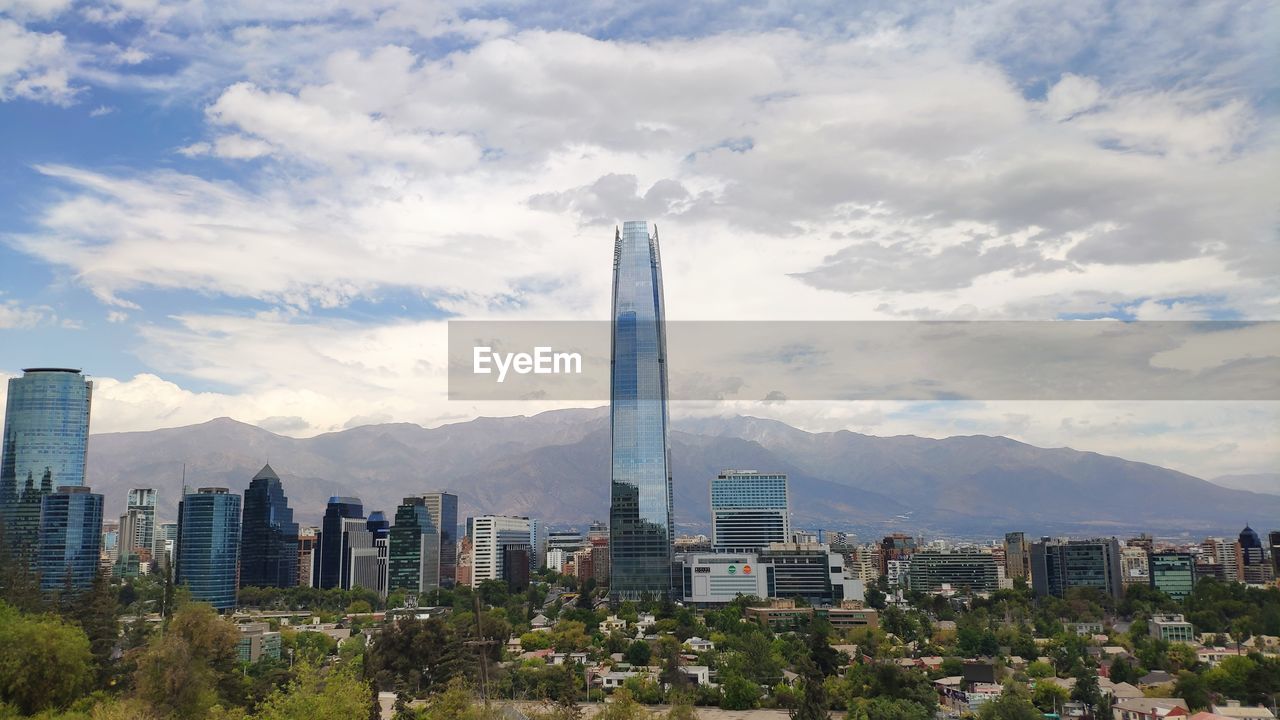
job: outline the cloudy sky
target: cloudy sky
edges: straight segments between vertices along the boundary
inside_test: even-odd
[[[623,219],[648,218],[661,228],[669,318],[705,320],[978,319],[1280,320],[1280,93],[1277,88],[1280,7],[1272,2],[720,2],[518,2],[157,0],[0,0],[0,374],[42,364],[82,367],[97,380],[96,432],[175,426],[226,415],[297,437],[391,419],[432,425],[482,414],[530,413],[539,407],[446,401],[446,320],[607,318],[613,227]],[[776,416],[810,429],[848,428],[878,434],[988,433],[1125,455],[1204,475],[1273,471],[1280,463],[1280,412],[1275,403],[1131,403],[1059,402],[689,404],[676,412],[743,412]]]

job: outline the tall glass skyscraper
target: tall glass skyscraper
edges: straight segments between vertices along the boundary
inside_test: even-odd
[[[240,545],[241,513],[241,498],[220,487],[205,487],[194,493],[186,492],[179,505],[177,539],[175,583],[187,585],[194,600],[210,603],[217,610],[232,610],[236,604],[238,558]]]
[[[38,542],[39,551],[37,564],[42,589],[49,591],[62,589],[83,590],[88,588],[98,570],[103,518],[103,496],[84,486],[64,486],[42,497]]]
[[[92,386],[78,370],[57,368],[28,368],[22,377],[9,379],[2,449],[0,453],[0,530],[7,546],[35,562],[42,497],[60,486],[84,486]]]
[[[435,523],[427,506],[427,498],[423,496],[405,497],[395,514],[395,524],[390,530],[388,564],[388,591],[403,590],[412,593],[424,592],[440,587],[441,546],[441,530]]]
[[[298,526],[293,520],[293,515],[279,477],[268,463],[254,476],[244,494],[240,563],[240,587],[292,587],[297,584],[298,562]]]
[[[713,543],[714,549],[737,552],[748,552],[767,548],[770,543],[789,542],[791,533],[788,484],[786,474],[728,470],[721,473],[711,481],[710,492]]]
[[[314,573],[313,586],[324,589],[339,587],[349,588],[348,540],[344,520],[356,519],[365,520],[362,500],[352,497],[332,496],[329,500],[324,514],[320,536],[318,541],[319,555],[316,565],[318,572]]]
[[[669,458],[665,324],[659,246],[656,230],[651,236],[644,221],[627,221],[615,238],[613,296],[611,375],[611,448],[610,577],[611,596],[616,600],[669,596],[672,586],[672,485]]]

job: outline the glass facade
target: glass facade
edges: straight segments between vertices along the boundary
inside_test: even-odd
[[[765,474],[747,471],[725,471],[712,480],[710,494],[712,517],[712,532],[713,546],[718,550],[745,552],[766,548],[770,543],[788,542],[790,538],[788,483],[786,474]]]
[[[334,496],[329,499],[323,519],[319,542],[319,558],[316,564],[318,571],[312,585],[324,589],[350,587],[347,539],[343,523],[346,519],[364,519],[363,505],[359,498]]]
[[[1192,593],[1196,581],[1194,556],[1190,553],[1176,552],[1153,552],[1149,558],[1150,586],[1167,594],[1175,600],[1182,601]]]
[[[1121,553],[1118,539],[1105,539],[1056,541],[1046,539],[1031,546],[1032,585],[1037,596],[1052,595],[1061,598],[1068,589],[1079,587],[1092,587],[1119,599],[1123,593]]]
[[[92,386],[78,370],[54,368],[26,368],[22,377],[9,379],[2,449],[0,453],[0,525],[4,540],[12,549],[34,561],[38,537],[42,496],[62,486],[84,486]]]
[[[441,533],[428,509],[426,496],[406,497],[396,511],[394,526],[390,529],[387,592],[399,590],[415,593],[438,588],[440,581]]]
[[[39,549],[37,565],[42,589],[49,591],[62,589],[83,590],[88,588],[97,573],[102,535],[103,495],[91,492],[86,486],[64,486],[42,497],[38,539]]]
[[[298,526],[293,520],[293,515],[279,477],[270,466],[266,465],[253,478],[245,491],[241,543],[240,587],[291,587],[297,584],[298,562]]]
[[[217,610],[232,610],[236,604],[238,558],[240,545],[241,513],[241,498],[224,488],[201,488],[195,493],[185,493],[179,505],[177,539],[175,583],[188,586],[194,600],[209,603]]]
[[[611,596],[616,600],[669,596],[672,591],[672,490],[668,428],[668,396],[663,299],[658,233],[650,235],[645,221],[627,221],[615,238],[612,329],[611,388],[611,433],[610,580]]]

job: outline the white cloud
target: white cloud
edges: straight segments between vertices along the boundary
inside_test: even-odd
[[[0,300],[0,329],[25,329],[56,322],[57,317],[52,308],[40,305],[33,306],[24,304],[16,300]]]
[[[67,64],[63,38],[0,23],[19,43],[0,44],[0,96],[70,102],[75,78],[162,94],[167,102],[206,101],[207,131],[177,153],[246,162],[237,180],[167,169],[108,170],[48,165],[38,168],[66,191],[32,216],[35,230],[14,240],[24,251],[64,269],[114,308],[137,308],[143,289],[202,293],[213,310],[145,329],[142,355],[152,369],[228,388],[225,393],[194,393],[147,375],[119,383],[98,418],[125,427],[197,421],[220,413],[305,434],[382,417],[422,421],[501,410],[441,404],[443,376],[417,361],[440,354],[438,326],[408,320],[335,323],[313,313],[401,293],[467,317],[603,317],[608,301],[612,224],[634,214],[656,221],[661,229],[670,317],[728,319],[939,317],[1040,319],[1131,306],[1138,317],[1203,317],[1227,308],[1257,319],[1280,314],[1274,194],[1280,157],[1265,89],[1272,7],[1193,4],[1165,14],[1135,5],[985,3],[846,15],[834,6],[799,15],[784,6],[707,13],[691,6],[650,13],[627,6],[531,8],[512,20],[471,20],[448,5],[378,1],[351,8],[330,2],[171,4],[133,0],[85,8],[89,21],[146,28],[124,46],[93,55],[103,67]],[[1173,443],[1136,436],[1115,408],[1063,412],[1001,408],[940,412],[935,420],[831,406],[808,421],[867,422],[881,432],[986,427],[1053,444],[1087,436],[1092,444],[1196,460]],[[249,318],[217,315],[221,298],[252,298],[278,310]],[[132,72],[128,60],[172,59],[173,75]],[[1210,428],[1192,423],[1193,448],[1210,448]],[[1246,462],[1273,457],[1259,439]]]
[[[60,33],[44,33],[29,30],[13,20],[0,16],[0,101],[24,99],[69,106],[79,90],[71,84],[69,71],[72,61],[67,50],[64,36]]]

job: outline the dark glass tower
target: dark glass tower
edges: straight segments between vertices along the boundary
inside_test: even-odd
[[[293,520],[293,515],[279,477],[268,463],[254,476],[244,494],[240,560],[240,587],[292,587],[297,585],[298,563],[298,526]]]
[[[362,503],[359,498],[334,496],[329,499],[322,523],[319,545],[318,573],[313,584],[317,588],[327,589],[338,587],[347,588],[349,579],[343,576],[349,571],[347,560],[346,534],[342,522],[347,519],[365,519]]]
[[[98,571],[103,515],[103,495],[91,492],[86,486],[64,486],[43,496],[39,529],[39,551],[37,565],[41,580],[42,589],[51,591],[64,589],[83,590],[88,588]]]
[[[42,497],[60,486],[84,486],[92,389],[79,370],[55,368],[28,368],[22,377],[9,380],[0,464],[0,525],[5,543],[15,552],[35,563]]]
[[[627,221],[615,238],[612,329],[611,408],[610,592],[614,600],[669,596],[672,586],[672,485],[669,458],[665,329],[658,234],[649,235],[645,221]]]
[[[241,497],[230,493],[227,488],[205,487],[194,493],[186,492],[179,505],[178,516],[175,581],[179,585],[186,584],[196,601],[208,603],[218,610],[233,610],[236,604],[238,556],[240,547]]]
[[[424,496],[406,497],[396,511],[394,526],[390,529],[388,564],[388,592],[399,590],[416,593],[434,589],[440,586],[440,529],[435,525]]]

